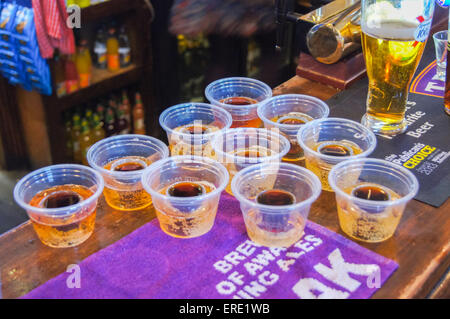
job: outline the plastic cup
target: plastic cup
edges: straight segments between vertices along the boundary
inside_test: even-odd
[[[333,191],[328,182],[328,175],[333,166],[341,162],[349,159],[365,157],[369,156],[376,147],[377,141],[373,132],[364,126],[356,122],[350,120],[338,118],[326,118],[312,121],[302,126],[298,133],[298,140],[300,147],[304,150],[306,167],[316,174],[322,182],[322,189],[326,191]],[[333,153],[337,155],[327,155],[333,148],[335,150],[345,150],[346,152]]]
[[[213,226],[215,219],[221,193],[227,184],[229,179],[229,175],[224,166],[217,162],[209,158],[193,156],[175,156],[160,161],[150,166],[144,173],[142,177],[142,183],[146,191],[152,196],[154,205],[161,229],[170,236],[181,238],[191,238],[200,236],[208,232]],[[170,189],[177,185],[193,183],[203,189],[203,192],[198,196],[181,197],[171,196]]]
[[[263,122],[265,128],[277,128],[288,138],[291,144],[290,150],[283,160],[287,162],[291,162],[299,164],[304,158],[304,154],[297,141],[297,134],[302,125],[315,119],[326,118],[329,114],[329,108],[327,104],[321,100],[311,96],[295,94],[288,94],[273,97],[259,106],[257,111],[259,117]]]
[[[215,153],[216,159],[226,167],[230,175],[230,180],[239,171],[251,165],[266,162],[280,162],[282,158],[286,155],[290,148],[289,140],[275,130],[251,128],[233,128],[225,131],[215,136],[212,142],[213,148]],[[231,188],[231,180],[226,189],[229,194],[233,194]]]
[[[143,188],[141,182],[141,177],[144,169],[154,162],[169,156],[169,151],[166,145],[157,139],[152,137],[141,135],[122,135],[106,138],[96,143],[89,148],[87,155],[89,165],[101,173],[105,181],[104,195],[107,202],[113,209],[129,211],[142,209],[150,205],[152,201],[150,196]]]
[[[249,78],[241,77],[233,77],[218,80],[208,85],[205,91],[205,94],[210,103],[221,107],[228,111],[231,115],[233,119],[232,128],[239,127],[260,127],[262,123],[258,117],[257,110],[258,106],[264,101],[272,97],[272,89],[266,84],[260,81]],[[251,99],[253,104],[243,105],[234,105],[226,103],[225,99],[238,98]]]
[[[446,31],[440,31],[433,34],[433,38],[435,46],[436,60],[437,70],[436,68],[436,73],[438,77],[441,81],[445,82],[446,78],[447,53],[448,33],[447,29]]]
[[[242,170],[236,174],[232,181],[232,190],[240,204],[249,238],[256,243],[264,246],[275,247],[289,247],[301,238],[312,203],[318,198],[321,192],[321,184],[318,178],[311,172],[304,168],[297,165],[285,163],[261,163]],[[261,204],[258,198],[269,191],[273,194],[274,190],[293,195],[293,204],[274,206],[276,205]],[[272,195],[271,199],[278,198]]]
[[[230,128],[232,121],[232,117],[227,111],[220,107],[202,103],[187,103],[173,106],[165,110],[161,115],[159,119],[161,127],[166,131],[168,138],[170,151],[172,156],[181,155],[191,155],[212,157],[213,153],[210,141],[214,135],[223,130]]]
[[[102,176],[94,170],[86,166],[71,164],[65,164],[46,167],[30,173],[21,179],[14,188],[14,198],[19,205],[26,210],[37,235],[43,244],[56,248],[61,248],[77,246],[87,240],[94,230],[96,213],[97,201],[103,190],[104,184]]]
[[[360,241],[371,242],[380,242],[392,237],[402,217],[406,204],[418,193],[419,185],[416,177],[408,170],[396,164],[383,160],[368,158],[347,160],[335,166],[329,174],[329,182],[336,195],[338,214],[341,229],[349,236]],[[369,200],[357,195],[367,187],[371,188],[371,196],[376,199],[377,192],[373,188],[382,190],[387,200]]]

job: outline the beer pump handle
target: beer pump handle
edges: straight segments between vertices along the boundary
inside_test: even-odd
[[[277,30],[276,35],[276,43],[275,47],[277,51],[281,51],[284,46],[285,36],[285,31],[288,23],[297,23],[300,19],[301,15],[289,10],[292,6],[292,0],[275,0],[275,13]]]

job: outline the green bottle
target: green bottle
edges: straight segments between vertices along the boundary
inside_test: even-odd
[[[84,165],[88,165],[87,159],[86,155],[89,148],[92,144],[91,135],[90,124],[88,120],[89,119],[83,118],[82,122],[81,123],[81,127],[80,142],[79,140],[81,151],[82,161],[81,161]]]
[[[80,117],[78,113],[73,114],[72,123],[72,136],[73,154],[73,158],[75,162],[80,163],[82,162],[82,154],[80,146],[81,126],[81,121]]]

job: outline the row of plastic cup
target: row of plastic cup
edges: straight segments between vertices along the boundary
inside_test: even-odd
[[[165,110],[160,116],[159,121],[161,126],[167,133],[171,155],[194,155],[211,157],[214,152],[210,142],[215,135],[230,128],[245,127],[276,129],[291,142],[291,146],[283,160],[288,162],[299,163],[304,158],[302,149],[298,146],[297,133],[304,123],[315,119],[326,118],[329,114],[329,109],[326,103],[316,98],[307,95],[291,94],[272,97],[268,94],[264,83],[252,79],[240,78],[228,78],[211,83],[206,90],[206,95],[212,104],[196,103],[186,103],[173,106]],[[219,102],[222,100],[234,96],[249,96],[260,102],[250,105],[230,105]],[[291,114],[292,118],[302,122],[298,124],[283,124],[287,114]],[[204,134],[192,134],[194,129]],[[265,88],[257,93],[253,92],[258,88]]]
[[[311,205],[323,190],[335,191],[341,228],[350,236],[365,241],[380,241],[390,237],[397,226],[407,201],[417,193],[418,182],[410,172],[394,164],[366,158],[376,148],[376,139],[373,133],[359,123],[344,119],[328,118],[329,108],[322,100],[303,95],[284,95],[273,97],[265,84],[251,79],[232,78],[217,81],[208,86],[205,94],[214,105],[198,103],[181,104],[169,108],[160,115],[160,124],[167,132],[171,157],[167,146],[155,138],[139,135],[126,135],[108,138],[96,143],[88,151],[88,162],[93,169],[76,165],[58,165],[36,171],[23,178],[16,186],[14,194],[17,202],[26,209],[41,240],[52,247],[64,247],[76,245],[88,238],[93,229],[93,223],[84,221],[94,216],[98,197],[103,192],[108,205],[119,210],[138,210],[149,206],[153,201],[162,230],[172,236],[186,238],[199,236],[210,230],[213,225],[221,192],[225,189],[239,200],[250,239],[260,244],[270,246],[289,246],[301,236]],[[70,190],[53,190],[57,185],[82,185],[92,192],[89,198],[64,207],[41,207],[43,203],[49,204],[52,194],[67,195],[66,202],[75,198]],[[257,103],[243,106],[229,105],[223,100],[237,96],[250,98]],[[256,119],[264,121],[265,129],[249,127],[231,129],[234,125],[253,126]],[[370,197],[376,192],[387,197],[381,201],[361,198],[365,191]],[[176,197],[170,191],[197,192],[194,197]],[[286,113],[303,123],[287,124],[281,120]],[[296,162],[304,155],[307,169],[280,160]],[[37,203],[30,205],[37,193],[48,190]]]
[[[163,148],[156,161],[139,172],[110,172],[96,162],[96,170],[80,165],[56,165],[41,169],[27,175],[18,183],[14,192],[16,201],[27,211],[42,241],[52,247],[66,247],[81,243],[88,238],[93,231],[93,227],[86,233],[77,232],[68,236],[63,232],[67,225],[82,224],[83,220],[94,214],[98,199],[104,187],[119,190],[124,187],[126,192],[144,192],[152,197],[161,229],[171,236],[186,238],[197,237],[209,231],[213,226],[221,193],[229,183],[229,174],[225,166],[212,159],[193,156],[182,156],[168,157]],[[236,173],[231,184],[232,192],[240,202],[249,237],[257,243],[267,246],[288,246],[300,239],[311,205],[321,193],[321,181],[311,171],[296,165],[279,162],[279,158],[271,161],[249,165]],[[364,158],[356,158],[344,161],[333,167],[328,178],[330,186],[336,193],[339,219],[343,231],[354,238],[373,242],[387,239],[393,234],[399,222],[406,204],[417,193],[418,182],[408,170],[386,161]],[[60,185],[80,185],[92,190],[92,196],[74,205],[58,208],[35,207],[29,204],[36,193]],[[164,190],[177,182],[202,182],[211,187],[210,191],[196,197],[172,197]],[[369,185],[375,184],[383,189],[394,190],[395,195],[383,202],[357,198],[347,191],[358,185]],[[283,206],[262,204],[256,200],[260,193],[276,190],[293,195],[293,202]],[[100,150],[114,151],[115,147],[99,147],[108,143],[119,144],[118,139],[122,138],[135,148],[142,143],[148,145],[150,137],[136,136],[122,136],[107,139],[97,146]],[[42,233],[41,224],[59,230],[49,238],[49,231]],[[123,154],[144,154],[127,152]],[[91,155],[97,154],[94,148]],[[156,140],[154,146],[161,143]],[[62,241],[58,234],[64,237]]]

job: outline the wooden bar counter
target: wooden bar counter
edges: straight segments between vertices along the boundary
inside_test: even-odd
[[[381,255],[394,260],[399,264],[399,268],[375,294],[373,298],[450,298],[450,277],[449,273],[450,259],[450,200],[446,201],[439,209],[414,200],[408,204],[399,226],[394,236],[385,242],[374,244],[358,243],[361,245]],[[8,232],[0,237],[0,296],[4,298],[18,298],[66,270],[67,266],[71,264],[80,263],[83,259],[115,242],[151,220],[155,217],[153,206],[144,211],[130,212],[115,211],[107,205],[102,197],[97,213],[96,227],[93,235],[83,244],[75,248],[59,249],[52,249],[41,244],[35,233],[31,224],[27,222]],[[324,191],[312,207],[309,219],[328,228],[333,231],[344,235],[339,227],[334,194]],[[296,93],[313,95],[325,100],[336,94],[337,90],[296,76],[274,90],[274,94]]]

